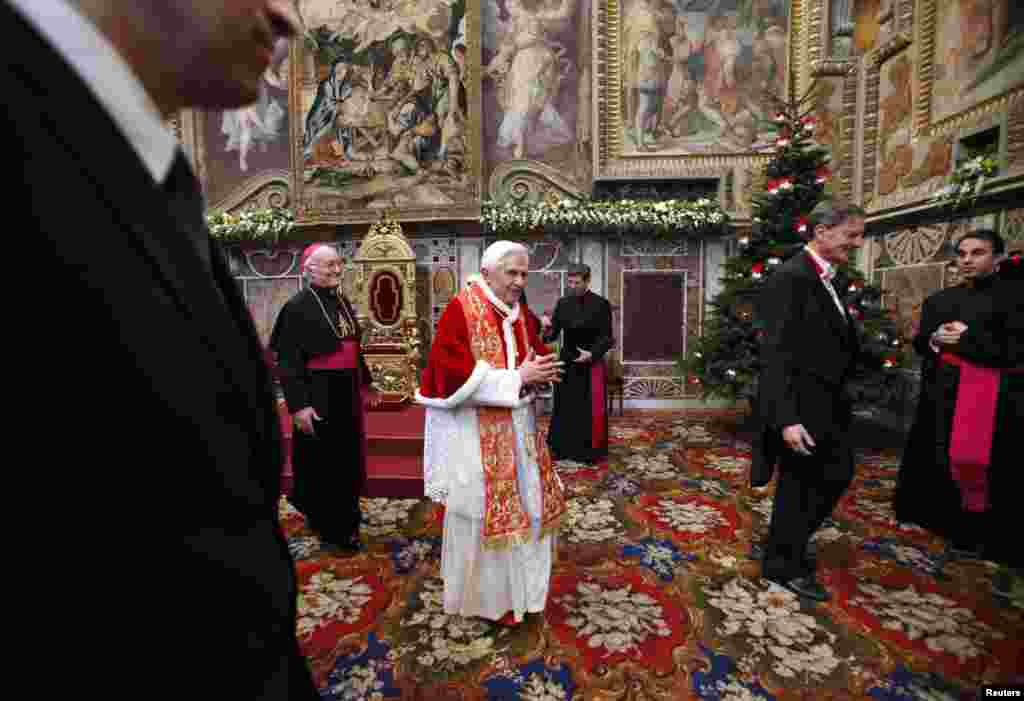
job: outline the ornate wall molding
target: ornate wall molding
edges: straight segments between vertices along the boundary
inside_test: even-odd
[[[737,156],[645,157],[618,162],[605,168],[600,176],[604,177],[704,178],[709,177],[725,177],[733,168],[762,166],[770,160],[769,155],[741,155]]]
[[[874,65],[879,66],[911,45],[912,41],[911,37],[905,33],[898,33],[888,39],[875,49],[869,56],[869,62]]]
[[[561,197],[579,198],[586,195],[572,179],[563,175],[560,170],[542,163],[517,161],[507,161],[499,164],[493,171],[489,181],[488,194],[493,200],[500,201],[509,198],[516,200],[532,200],[551,195]]]
[[[232,211],[250,208],[286,207],[290,205],[291,195],[289,184],[291,175],[289,171],[283,170],[266,171],[246,181],[236,189],[228,196],[215,203],[208,203],[208,211]]]
[[[806,50],[808,75],[804,77],[804,85],[814,76],[814,68],[830,58],[827,42],[828,20],[828,13],[827,0],[810,0],[805,12],[800,13],[799,19],[805,28],[801,35],[800,45]],[[798,50],[792,53],[799,54]],[[795,66],[798,70],[801,66]],[[794,20],[798,18],[794,16]]]
[[[931,108],[933,69],[935,50],[935,40],[937,13],[937,8],[935,0],[921,0],[922,10],[919,18],[918,37],[918,94],[915,102],[914,125],[914,136],[919,137],[928,127],[931,116]]]
[[[830,58],[813,61],[811,67],[811,75],[814,78],[831,77],[847,77],[857,71],[857,62],[853,60]]]
[[[1019,99],[1012,104],[1007,115],[1007,136],[1006,159],[1007,166],[1010,170],[1024,166],[1024,99]]]
[[[872,61],[868,65],[865,74],[865,85],[864,116],[862,130],[862,153],[861,166],[862,170],[861,197],[864,204],[868,205],[874,200],[876,190],[880,99],[881,63]]]
[[[842,152],[838,166],[840,195],[849,200],[853,200],[856,165],[857,126],[860,113],[858,109],[859,85],[859,66],[855,63],[852,70],[843,77],[842,88],[842,104],[843,116],[840,121],[840,140]]]

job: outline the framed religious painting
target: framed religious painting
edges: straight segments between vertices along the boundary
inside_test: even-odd
[[[190,110],[182,114],[182,141],[193,157],[196,173],[201,181],[209,210],[229,211],[248,206],[284,206],[289,204],[289,186],[291,181],[289,138],[290,118],[289,109],[290,41],[281,38],[276,44],[270,64],[262,76],[257,102],[238,109],[209,112]]]
[[[476,219],[480,212],[480,0],[298,0],[305,36],[292,44],[293,69],[290,82],[292,181],[297,223],[347,223],[376,221],[385,209],[396,220]]]
[[[914,132],[917,137],[930,136],[953,129],[971,120],[979,113],[1001,110],[1013,100],[1024,97],[1024,6],[1017,0],[919,0],[917,10],[919,14],[918,28],[920,47],[918,66],[918,95],[915,101]]]
[[[761,159],[756,154],[774,143],[764,124],[775,112],[774,98],[785,96],[790,66],[798,53],[794,47],[803,0],[596,0],[595,24],[604,49],[595,56],[599,64],[594,85],[596,130],[595,169],[597,177],[659,176],[664,177],[713,176],[744,161]]]

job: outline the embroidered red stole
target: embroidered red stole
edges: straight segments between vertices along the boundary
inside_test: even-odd
[[[531,528],[528,514],[523,506],[516,471],[516,437],[510,408],[478,407],[477,411],[485,489],[485,506],[483,530],[483,545],[485,549],[498,550],[531,541]],[[497,369],[507,369],[501,322],[480,286],[474,284],[470,289],[460,292],[459,299],[466,319],[473,358]],[[523,459],[536,461],[540,472],[542,495],[541,537],[557,530],[566,509],[563,489],[555,473],[548,449],[539,433],[526,440],[528,455]],[[514,322],[517,339],[524,339],[528,346],[530,339],[523,315]]]

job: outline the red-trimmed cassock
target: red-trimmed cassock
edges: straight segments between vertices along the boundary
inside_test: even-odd
[[[613,344],[611,305],[605,298],[588,290],[581,295],[569,294],[558,301],[551,319],[552,324],[544,336],[545,341],[551,342],[564,332],[560,355],[566,372],[561,383],[555,387],[553,409],[548,441],[553,457],[585,463],[593,463],[607,457],[608,447],[607,386],[607,367],[604,357]],[[576,363],[580,348],[593,354],[590,362]]]
[[[289,499],[323,540],[334,545],[348,547],[357,539],[361,517],[359,500],[366,478],[365,418],[362,395],[372,379],[361,352],[359,326],[349,301],[338,296],[336,289],[310,286],[294,296],[281,310],[272,333],[270,347],[276,353],[280,382],[291,415],[311,405],[322,420],[314,420],[314,435],[310,436],[298,429],[294,429],[292,462],[294,486]]]
[[[545,608],[550,578],[554,534],[565,511],[564,493],[543,440],[538,438],[531,388],[523,386],[519,370],[531,350],[538,355],[549,353],[518,304],[510,308],[500,301],[483,281],[477,281],[461,292],[447,307],[439,323],[416,400],[426,407],[424,474],[426,495],[446,506],[441,572],[444,583],[444,609],[449,615],[476,616],[497,620],[509,614],[518,622],[526,612],[541,612]]]
[[[1020,567],[1024,550],[1014,538],[1019,520],[1019,492],[1015,479],[1020,463],[1019,431],[1024,413],[1024,282],[1004,264],[1004,273],[940,291],[925,299],[914,347],[922,356],[921,391],[915,420],[906,445],[895,491],[894,506],[897,519],[918,524],[950,539],[954,545],[967,549],[983,547],[985,557]],[[951,351],[938,352],[930,344],[930,336],[940,325],[960,320],[968,327]]]

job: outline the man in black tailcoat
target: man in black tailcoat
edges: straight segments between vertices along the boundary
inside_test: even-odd
[[[751,476],[754,487],[768,484],[777,463],[779,474],[768,537],[763,549],[762,576],[808,598],[825,601],[830,595],[817,580],[807,549],[810,538],[832,511],[852,479],[854,466],[848,431],[852,420],[851,403],[844,389],[859,357],[857,331],[832,281],[837,267],[848,261],[850,252],[862,246],[865,220],[864,211],[850,204],[827,200],[819,204],[808,218],[809,240],[805,248],[786,261],[767,280],[758,298],[758,313],[765,329],[760,355],[761,369],[757,410],[762,426],[755,450]]]

